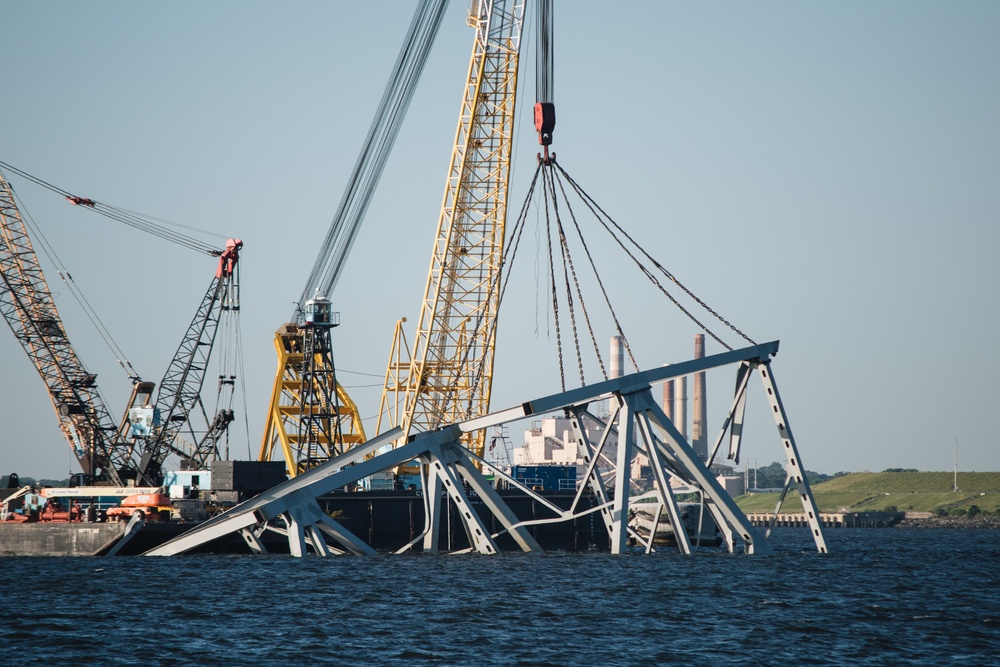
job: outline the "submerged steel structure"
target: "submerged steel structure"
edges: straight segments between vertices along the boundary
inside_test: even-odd
[[[426,522],[419,536],[399,551],[408,551],[420,543],[424,552],[439,552],[438,532],[442,523],[445,498],[457,508],[473,550],[486,555],[498,552],[496,538],[508,533],[524,552],[541,551],[529,530],[532,525],[572,520],[597,511],[609,532],[611,553],[624,553],[634,546],[652,552],[652,534],[646,539],[628,528],[631,499],[629,484],[631,462],[638,453],[647,456],[653,471],[656,519],[665,511],[674,526],[683,525],[671,482],[679,482],[697,491],[722,534],[723,543],[729,551],[757,554],[770,552],[770,546],[726,492],[652,396],[652,384],[722,366],[738,364],[736,394],[716,443],[716,452],[728,433],[731,454],[738,455],[744,421],[749,376],[759,374],[786,455],[787,489],[796,486],[817,550],[827,552],[818,513],[769,363],[779,344],[772,342],[632,374],[523,403],[519,406],[412,435],[404,445],[393,449],[388,446],[400,437],[400,428],[393,429],[287,481],[151,551],[145,555],[173,555],[190,551],[226,535],[241,534],[253,552],[266,552],[261,536],[268,530],[286,535],[292,555],[373,554],[371,547],[321,510],[318,498],[382,470],[389,470],[414,459],[420,464]],[[493,466],[462,444],[469,435],[511,422],[563,411],[571,420],[588,470],[570,509],[562,509]],[[488,470],[551,511],[553,518],[519,520],[481,471]],[[614,437],[618,441],[613,489],[606,486],[597,468],[597,461]],[[473,492],[503,528],[492,534],[469,500]],[[601,437],[591,442],[582,426],[589,419],[604,425]],[[604,422],[589,409],[610,400],[614,408],[611,418]],[[694,549],[683,531],[676,531],[679,551],[686,554]],[[593,493],[599,500],[597,506],[578,511],[582,495]]]

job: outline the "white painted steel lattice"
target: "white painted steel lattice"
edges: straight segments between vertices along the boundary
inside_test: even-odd
[[[777,341],[633,374],[527,402],[516,407],[416,434],[395,450],[386,447],[400,437],[400,429],[391,430],[240,505],[180,537],[152,551],[147,555],[170,555],[188,551],[220,537],[239,531],[254,551],[265,550],[260,537],[267,529],[287,535],[291,554],[301,556],[311,550],[320,555],[339,553],[371,554],[372,548],[320,510],[318,497],[414,459],[420,464],[426,522],[419,536],[400,551],[410,550],[420,542],[424,551],[438,551],[444,496],[458,511],[473,550],[486,555],[498,552],[496,538],[509,533],[522,551],[541,551],[528,529],[533,525],[571,521],[598,511],[609,533],[611,553],[623,553],[635,545],[652,552],[653,531],[647,539],[630,529],[628,521],[632,501],[628,482],[632,458],[639,452],[648,457],[653,473],[658,516],[664,510],[674,526],[682,526],[680,511],[671,484],[673,479],[700,494],[729,551],[757,554],[770,552],[768,545],[652,397],[651,384],[730,364],[738,364],[737,394],[718,440],[720,444],[728,432],[735,447],[743,426],[746,382],[751,370],[760,373],[788,460],[789,486],[796,486],[818,551],[827,552],[818,515],[774,380],[769,358],[777,352]],[[464,435],[523,419],[561,411],[571,420],[588,470],[569,510],[560,508],[467,449],[463,443]],[[496,477],[550,511],[554,517],[520,521],[480,470],[490,470]],[[595,462],[614,435],[619,442],[613,489],[609,489],[599,475]],[[503,529],[492,534],[470,503],[466,488],[475,493]],[[601,437],[592,443],[579,423],[586,418],[604,425]],[[616,406],[611,418],[603,422],[588,409],[609,400]],[[686,554],[694,550],[683,530],[676,530],[679,551]],[[598,505],[581,511],[579,502],[585,493],[596,496]]]

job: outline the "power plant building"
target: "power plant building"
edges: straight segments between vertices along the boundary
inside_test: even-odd
[[[587,466],[579,454],[579,450],[569,419],[554,416],[534,421],[530,429],[525,431],[523,447],[514,448],[512,462],[514,466],[563,465],[576,465],[578,470],[578,479],[582,479]],[[663,408],[666,415],[689,441],[696,454],[704,461],[708,458],[707,390],[705,372],[693,373],[690,417],[689,421],[687,376],[663,382]],[[610,342],[610,378],[618,378],[624,374],[624,345],[620,336],[612,336]],[[612,437],[603,453],[604,461],[598,464],[601,469],[613,467],[618,445]],[[640,453],[633,464],[631,477],[635,479],[643,478],[643,468],[648,466],[648,459]],[[705,357],[705,334],[696,334],[694,338],[694,359]],[[601,428],[588,428],[588,438],[595,443],[600,440]],[[732,472],[727,466],[717,464],[712,467],[720,473]],[[607,415],[612,413],[614,405],[609,401]],[[737,496],[743,490],[732,488]]]

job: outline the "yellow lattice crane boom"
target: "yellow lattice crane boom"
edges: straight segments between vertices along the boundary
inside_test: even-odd
[[[524,11],[524,0],[479,0],[470,15],[468,24],[475,29],[474,44],[428,277],[412,347],[407,345],[399,324],[387,370],[378,428],[382,432],[384,415],[390,427],[400,425],[405,434],[488,413],[490,403],[514,121],[520,40]],[[478,432],[466,443],[472,451],[482,456],[484,435]]]

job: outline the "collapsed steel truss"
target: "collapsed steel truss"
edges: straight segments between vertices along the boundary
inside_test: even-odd
[[[772,342],[649,370],[527,402],[522,405],[412,436],[405,445],[391,450],[387,446],[401,435],[396,428],[287,481],[151,551],[146,555],[173,555],[189,551],[221,537],[239,532],[254,552],[266,552],[261,537],[267,529],[287,535],[290,553],[303,557],[309,549],[318,554],[372,554],[374,550],[322,511],[317,498],[374,474],[414,460],[420,463],[426,524],[419,536],[399,551],[410,550],[420,541],[425,552],[438,552],[444,494],[458,510],[473,550],[487,555],[498,552],[496,538],[508,533],[524,552],[542,551],[528,529],[533,525],[571,520],[598,511],[609,533],[611,553],[624,553],[632,542],[652,551],[653,531],[646,539],[628,528],[631,462],[638,453],[647,457],[654,476],[656,518],[665,510],[673,527],[682,526],[681,514],[670,480],[677,480],[700,493],[730,552],[769,553],[770,545],[757,531],[652,397],[651,384],[726,365],[739,364],[735,395],[709,462],[729,434],[730,458],[737,459],[743,427],[749,375],[759,372],[786,456],[787,488],[796,487],[818,551],[827,551],[817,510],[769,363],[779,344]],[[463,436],[484,429],[561,410],[570,418],[587,471],[570,509],[562,509],[463,447]],[[553,511],[555,518],[520,521],[480,470],[489,469],[501,480]],[[612,494],[603,483],[596,463],[617,438],[616,467]],[[492,535],[469,501],[469,492],[477,495],[503,528]],[[589,411],[589,406],[610,399],[613,407],[610,418],[602,420]],[[602,434],[595,443],[588,438],[583,420],[592,420],[602,426]],[[684,530],[674,530],[679,551],[689,554],[693,549]],[[583,493],[594,494],[598,506],[578,511]]]

